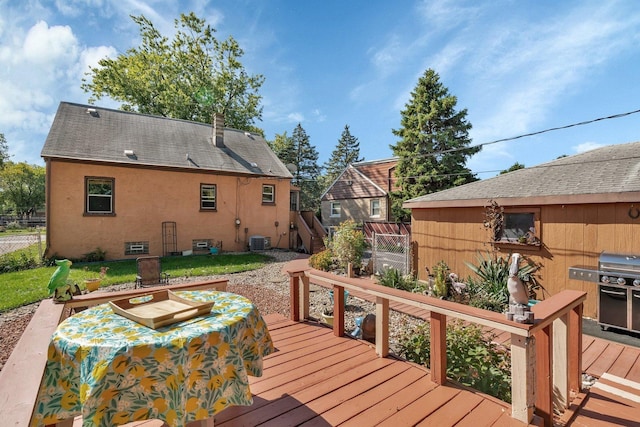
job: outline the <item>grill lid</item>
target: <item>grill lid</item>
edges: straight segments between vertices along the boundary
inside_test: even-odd
[[[640,275],[640,256],[627,254],[621,254],[602,252],[599,259],[599,270],[603,272],[616,273],[623,273],[636,275]]]

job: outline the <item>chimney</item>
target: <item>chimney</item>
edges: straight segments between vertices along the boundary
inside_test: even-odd
[[[223,148],[225,147],[224,142],[224,115],[219,113],[214,113],[213,118],[213,145],[216,147]]]

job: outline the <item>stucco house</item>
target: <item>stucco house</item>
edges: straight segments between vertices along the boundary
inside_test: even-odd
[[[321,215],[323,225],[328,228],[334,227],[349,218],[359,223],[369,221],[383,222],[392,221],[390,209],[389,194],[394,188],[394,172],[397,162],[396,158],[359,162],[348,165],[321,197]]]
[[[243,251],[251,248],[277,247],[288,248],[289,240],[291,174],[260,135],[224,127],[224,117],[215,114],[213,125],[71,103],[61,102],[41,153],[46,165],[47,255],[79,259],[98,248],[106,253],[106,259],[134,258],[143,255],[169,255],[192,251],[208,251],[213,245],[224,251]]]
[[[540,282],[551,295],[566,288],[587,292],[588,298],[584,308],[584,316],[597,317],[597,284],[569,278],[569,268],[573,266],[589,266],[596,269],[601,252],[640,255],[640,142],[608,146],[435,193],[405,201],[404,206],[412,211],[412,237],[416,245],[415,266],[420,278],[426,279],[426,267],[431,268],[442,259],[462,278],[472,274],[464,262],[477,263],[477,252],[484,253],[494,248],[505,254],[518,251],[542,265]],[[497,237],[483,225],[490,200],[504,209],[504,229]]]

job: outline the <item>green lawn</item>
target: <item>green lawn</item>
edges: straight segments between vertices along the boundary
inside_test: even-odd
[[[162,271],[169,273],[172,282],[177,282],[184,278],[235,273],[259,268],[271,260],[269,256],[261,254],[250,253],[243,254],[197,255],[182,257],[168,257],[162,258]],[[40,267],[23,271],[0,274],[0,313],[24,305],[39,301],[48,297],[47,283],[57,267]],[[136,275],[136,264],[134,260],[95,263],[73,264],[68,279],[77,283],[82,283],[85,279],[98,277],[101,266],[108,267],[107,275],[103,280],[101,286],[134,282]]]

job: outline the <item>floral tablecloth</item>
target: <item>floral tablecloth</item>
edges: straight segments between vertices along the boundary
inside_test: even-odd
[[[247,375],[262,376],[262,358],[275,350],[265,323],[255,306],[246,298],[231,293],[214,291],[181,291],[176,294],[195,301],[215,301],[211,314],[187,320],[154,330],[114,313],[108,304],[93,307],[68,318],[61,323],[52,337],[42,384],[36,403],[32,425],[39,426],[83,414],[83,426],[113,426],[146,419],[161,419],[171,426],[182,426],[191,421],[206,419],[230,405],[252,405],[252,399]]]

